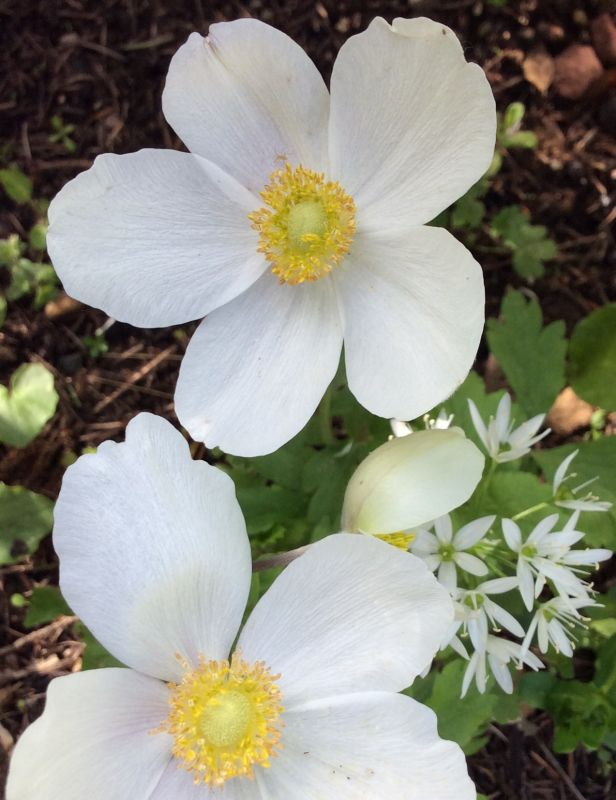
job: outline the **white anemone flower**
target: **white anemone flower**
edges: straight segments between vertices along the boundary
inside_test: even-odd
[[[511,396],[506,392],[499,402],[495,417],[491,418],[486,426],[475,404],[471,399],[467,400],[469,409],[474,427],[487,452],[494,461],[501,463],[516,460],[527,454],[534,445],[550,433],[550,428],[539,434],[537,433],[545,418],[545,414],[536,415],[516,428],[513,427],[514,423],[511,419]]]
[[[451,427],[454,418],[454,414],[448,414],[443,407],[435,418],[432,417],[428,414],[424,415],[423,420],[425,429],[430,429],[445,430]],[[414,432],[413,428],[410,423],[393,418],[390,421],[390,426],[394,437],[399,438],[406,436]]]
[[[604,512],[611,508],[612,503],[600,500],[589,491],[579,498],[577,495],[597,480],[596,476],[572,488],[566,485],[567,480],[577,477],[576,473],[567,474],[570,465],[580,450],[575,450],[564,459],[558,467],[554,475],[553,484],[553,493],[555,504],[560,507],[577,511]]]
[[[475,576],[484,576],[488,574],[488,569],[485,563],[475,555],[465,552],[476,546],[485,536],[495,520],[495,516],[485,516],[467,523],[454,534],[450,515],[446,514],[433,521],[434,532],[420,528],[410,546],[411,552],[423,559],[430,569],[437,572],[438,579],[451,593],[455,592],[457,585],[457,568]]]
[[[571,550],[572,545],[583,539],[584,533],[575,529],[579,516],[577,511],[567,522],[561,532],[552,532],[559,519],[558,513],[550,515],[538,523],[524,542],[519,525],[510,519],[502,519],[503,534],[508,547],[518,555],[516,569],[519,590],[527,610],[532,610],[535,600],[540,594],[547,579],[551,580],[559,594],[569,597],[588,598],[589,585],[577,576],[578,567],[592,565],[611,557],[612,551],[602,548],[579,550]]]
[[[142,413],[128,425],[125,444],[103,443],[94,455],[84,455],[67,471],[55,512],[54,544],[59,555],[61,587],[69,603],[98,638],[127,668],[99,669],[58,678],[50,684],[45,713],[26,730],[13,751],[6,800],[147,800],[279,800],[336,797],[342,800],[475,799],[461,748],[438,737],[434,712],[400,693],[428,664],[453,616],[450,598],[418,559],[369,537],[338,533],[314,544],[282,573],[256,606],[237,637],[251,583],[251,554],[244,521],[229,476],[203,462],[191,460],[187,442],[167,421]]]
[[[598,604],[587,598],[570,598],[559,596],[551,599],[538,607],[532,619],[522,645],[523,652],[527,651],[536,633],[540,651],[545,654],[548,650],[550,642],[558,652],[568,657],[572,657],[576,638],[573,631],[576,626],[586,628],[586,620],[579,612],[580,608],[597,606]]]
[[[479,692],[483,694],[486,690],[488,675],[487,665],[501,689],[509,694],[513,692],[513,681],[509,667],[509,663],[513,661],[518,663],[518,668],[524,663],[536,671],[544,666],[540,660],[533,653],[523,650],[521,644],[490,635],[487,640],[486,648],[480,651],[475,651],[469,661],[463,679],[461,697],[465,696],[473,679]]]
[[[284,34],[254,18],[211,24],[207,38],[194,32],[171,60],[163,96],[163,114],[191,153],[146,149],[129,155],[99,155],[92,167],[66,185],[49,207],[48,248],[67,293],[115,318],[140,327],[172,326],[206,317],[192,338],[182,362],[175,397],[177,415],[193,439],[245,457],[275,451],[305,426],[338,368],[343,342],[348,385],[359,402],[375,415],[413,420],[444,400],[465,378],[475,357],[484,321],[484,289],[481,269],[465,247],[443,228],[426,225],[482,177],[493,156],[496,122],[494,99],[481,67],[466,62],[462,46],[451,29],[426,19],[396,19],[391,25],[379,18],[343,45],[334,65],[329,89],[304,51]]]

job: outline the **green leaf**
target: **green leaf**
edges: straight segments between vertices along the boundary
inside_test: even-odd
[[[5,321],[7,313],[7,303],[6,298],[2,295],[0,295],[0,329]]]
[[[85,648],[82,658],[82,670],[122,667],[125,666],[111,655],[82,623],[78,622],[75,626],[76,632],[80,640],[84,642]]]
[[[31,200],[32,194],[32,183],[28,177],[16,167],[11,167],[4,169],[0,169],[0,183],[11,199],[18,203],[25,203]]]
[[[39,222],[32,227],[29,234],[29,241],[32,248],[42,252],[46,250],[46,238],[48,227],[47,223]]]
[[[547,694],[545,702],[546,710],[552,714],[555,723],[554,748],[555,752],[572,752],[580,743],[591,749],[597,749],[602,743],[614,718],[614,710],[610,703],[597,689],[594,684],[572,680],[567,681],[558,681],[552,690]]]
[[[616,551],[616,437],[611,436],[592,441],[575,443],[545,450],[534,450],[532,456],[544,472],[547,479],[552,482],[555,471],[566,456],[575,450],[579,451],[570,468],[570,473],[575,473],[575,477],[566,483],[574,488],[591,479],[596,479],[588,488],[602,500],[613,502],[612,508],[606,512],[582,512],[581,520],[579,524],[580,529],[586,532],[584,543],[592,547],[606,547]]]
[[[11,267],[16,264],[21,255],[24,250],[24,246],[17,234],[11,234],[8,238],[0,240],[0,266],[4,266]]]
[[[564,322],[560,320],[543,327],[541,308],[535,299],[527,301],[520,292],[511,291],[506,294],[501,307],[500,320],[490,319],[487,323],[487,337],[490,348],[500,364],[523,410],[530,416],[540,413],[547,413],[557,395],[565,384],[565,356],[566,346]]]
[[[442,738],[456,741],[462,748],[466,754],[471,754],[480,748],[483,743],[483,735],[487,726],[492,720],[497,703],[497,696],[489,691],[481,695],[472,686],[466,697],[461,699],[460,694],[463,675],[467,665],[462,660],[455,660],[447,664],[444,668],[433,680],[432,691],[427,697],[422,697],[421,701],[434,710],[437,716],[439,733]],[[417,681],[418,687],[414,683],[409,692],[414,697],[421,689],[421,681]]]
[[[616,302],[597,309],[576,326],[570,341],[568,355],[568,378],[575,392],[586,401],[610,411],[616,410]]]
[[[0,385],[0,441],[15,447],[25,447],[39,434],[49,419],[54,415],[58,400],[58,396],[54,386],[53,374],[41,364],[24,364],[15,371],[10,380],[10,389]]]
[[[513,252],[513,267],[523,277],[531,279],[541,277],[544,273],[544,262],[554,258],[557,252],[556,244],[547,235],[547,229],[543,226],[531,225],[528,217],[518,205],[504,207],[492,220],[491,231],[493,236],[502,241]]]
[[[52,501],[45,497],[18,486],[9,486],[0,482],[0,564],[10,564],[19,561],[24,555],[33,553],[41,541],[51,531],[53,505]]]
[[[33,589],[28,608],[24,621],[24,627],[31,628],[46,623],[50,622],[61,616],[72,615],[71,611],[58,588],[54,586],[38,586]]]
[[[478,512],[482,514],[496,514],[502,517],[513,517],[520,512],[545,502],[550,502],[552,498],[551,487],[530,472],[520,471],[504,471],[495,473],[490,479],[484,505]],[[524,517],[525,524],[531,527],[549,514],[559,509],[544,508]]]
[[[518,686],[518,693],[521,701],[535,708],[542,709],[546,707],[548,694],[552,691],[556,684],[558,679],[553,673],[546,670],[541,670],[536,672],[528,672],[523,675]]]

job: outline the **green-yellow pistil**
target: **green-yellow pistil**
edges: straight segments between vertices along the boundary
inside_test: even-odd
[[[323,236],[327,229],[328,219],[321,200],[304,200],[292,207],[289,211],[287,221],[287,233],[290,245],[296,249],[309,251],[310,243]]]
[[[315,172],[300,165],[293,167],[288,163],[282,168],[276,169],[270,177],[270,181],[260,193],[264,205],[248,215],[252,225],[259,235],[258,251],[270,262],[273,274],[283,283],[294,285],[317,280],[326,275],[343,260],[349,250],[355,231],[355,203],[337,182],[327,180],[324,174]]]
[[[531,559],[537,555],[537,547],[533,544],[525,544],[521,550],[521,554],[526,558]]]
[[[246,734],[254,717],[254,711],[248,698],[239,692],[230,690],[219,696],[206,707],[201,717],[199,725],[200,731],[207,742],[216,747],[234,747],[238,745]]]
[[[442,561],[452,561],[455,554],[455,550],[451,544],[447,544],[443,543],[439,547],[438,553]]]

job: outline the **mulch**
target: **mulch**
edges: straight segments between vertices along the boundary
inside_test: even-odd
[[[374,16],[394,17],[424,14],[451,26],[459,35],[469,58],[485,67],[501,111],[512,101],[522,101],[528,110],[524,125],[536,132],[540,143],[535,151],[511,150],[485,201],[491,210],[515,203],[529,210],[533,222],[547,226],[560,251],[547,273],[530,288],[513,272],[509,258],[493,250],[487,231],[479,234],[475,249],[485,271],[488,315],[496,316],[506,287],[524,287],[538,296],[547,320],[564,319],[570,332],[578,320],[604,303],[616,300],[615,193],[616,173],[616,87],[607,85],[572,102],[539,91],[523,77],[524,58],[540,48],[555,56],[570,44],[589,42],[589,22],[615,4],[598,0],[574,3],[564,0],[512,0],[501,5],[477,0],[332,2],[256,0],[214,3],[193,0],[0,0],[0,155],[3,162],[15,162],[33,181],[35,198],[48,198],[103,151],[130,152],[143,147],[183,148],[161,115],[160,96],[170,56],[194,29],[204,33],[211,22],[251,15],[281,28],[303,46],[328,79],[336,53],[347,37],[363,29]],[[5,383],[15,368],[25,361],[41,361],[53,371],[60,400],[57,414],[40,437],[25,450],[0,448],[0,479],[56,498],[67,456],[109,438],[121,438],[128,419],[145,409],[173,418],[173,392],[180,358],[193,327],[145,331],[115,322],[106,333],[110,351],[94,360],[81,340],[107,322],[104,313],[75,304],[57,305],[35,312],[26,298],[13,304],[0,334],[0,381]],[[51,543],[46,540],[32,559],[0,569],[0,739],[5,754],[22,731],[42,711],[45,687],[52,677],[79,669],[82,647],[66,617],[32,632],[23,627],[23,612],[9,603],[12,593],[28,594],[34,585],[57,584],[57,566]],[[492,798],[606,800],[616,792],[597,757],[580,750],[566,757],[552,755],[549,717],[537,713],[520,725],[493,728],[488,744],[469,761],[479,790]],[[1,198],[0,239],[17,231],[23,238],[34,221],[33,211]],[[49,140],[53,115],[74,126],[75,153]],[[482,347],[477,368],[482,369],[487,351]],[[195,456],[207,455],[201,445],[194,445]]]

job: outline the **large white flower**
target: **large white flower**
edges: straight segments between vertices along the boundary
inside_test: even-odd
[[[230,658],[250,588],[251,556],[244,523],[229,477],[205,463],[192,461],[187,443],[170,423],[143,413],[128,425],[126,444],[104,443],[95,455],[82,456],[67,472],[55,512],[54,543],[60,557],[62,589],[69,603],[105,646],[130,668],[94,670],[52,681],[44,714],[21,736],[11,761],[7,800],[210,800],[313,800],[324,796],[347,800],[471,800],[476,796],[459,746],[438,739],[434,712],[398,693],[429,663],[453,615],[450,599],[418,559],[369,537],[341,533],[314,544],[285,570],[251,612]]]
[[[63,189],[50,205],[49,254],[68,293],[120,320],[144,327],[178,325],[207,315],[192,339],[182,363],[175,397],[177,414],[193,438],[240,455],[262,454],[277,449],[305,425],[336,372],[344,339],[346,371],[351,392],[374,414],[408,420],[421,415],[448,396],[465,377],[475,356],[484,321],[484,289],[480,268],[467,250],[444,229],[425,225],[462,194],[485,172],[492,158],[495,134],[494,100],[482,69],[465,61],[463,49],[450,29],[426,19],[396,19],[391,26],[377,17],[364,32],[347,40],[333,67],[330,91],[303,50],[284,34],[252,18],[211,25],[207,38],[193,33],[171,61],[163,97],[164,115],[191,152],[145,150],[129,155],[104,155]]]

